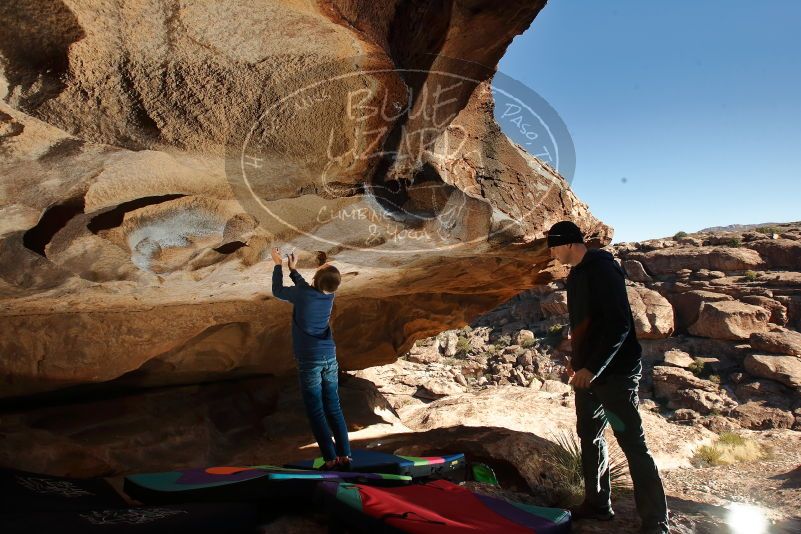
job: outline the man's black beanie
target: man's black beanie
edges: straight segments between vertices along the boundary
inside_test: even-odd
[[[577,225],[570,221],[560,221],[551,227],[547,234],[547,243],[549,248],[572,243],[584,243],[583,235]]]

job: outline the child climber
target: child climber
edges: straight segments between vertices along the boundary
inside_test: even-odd
[[[325,470],[350,468],[351,456],[347,427],[341,407],[338,392],[338,364],[336,358],[335,345],[329,323],[335,292],[339,287],[341,279],[339,270],[325,262],[325,256],[318,257],[321,265],[315,273],[312,284],[308,284],[296,269],[297,260],[294,253],[287,256],[290,279],[294,282],[294,287],[283,287],[282,256],[279,248],[273,248],[271,255],[275,264],[272,282],[272,294],[279,299],[293,303],[292,329],[293,349],[298,368],[302,396],[313,433],[321,451],[325,463],[320,468]]]

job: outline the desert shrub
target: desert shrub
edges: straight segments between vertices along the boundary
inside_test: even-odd
[[[767,226],[763,227],[759,227],[755,229],[756,232],[764,234],[771,234],[778,233],[779,229],[775,227],[771,226]]]
[[[736,248],[741,246],[741,239],[737,237],[734,237],[725,242],[725,246],[732,247]]]
[[[472,347],[469,339],[463,336],[459,336],[457,340],[456,347],[456,355],[462,357],[466,355]]]
[[[680,231],[675,234],[674,234],[673,238],[674,240],[678,240],[680,239],[688,236],[687,232],[681,231]]]
[[[531,348],[537,345],[537,340],[535,339],[527,339],[522,343],[521,347],[526,348]]]
[[[746,438],[736,433],[732,432],[724,432],[719,436],[717,441],[722,444],[734,446],[744,446],[747,442]]]
[[[756,281],[760,276],[760,274],[752,270],[747,270],[744,275],[744,277],[747,281],[752,282]]]
[[[555,443],[547,452],[544,459],[550,471],[549,474],[557,492],[564,500],[575,501],[582,498],[584,494],[584,487],[580,441],[575,433],[568,431],[562,431],[552,435]],[[609,454],[610,478],[613,493],[629,487],[628,471],[625,457],[621,451],[614,449]]]
[[[700,378],[706,378],[709,374],[708,369],[706,363],[698,358],[695,358],[694,362],[687,367],[687,370],[691,372],[694,375]]]
[[[512,344],[512,340],[510,335],[506,334],[500,336],[495,340],[494,345],[497,348],[503,348],[507,347]]]
[[[732,432],[725,432],[720,435],[713,444],[700,447],[695,452],[694,459],[696,462],[704,465],[727,465],[740,462],[748,462],[755,461],[764,457],[766,453],[761,446],[755,441]]]

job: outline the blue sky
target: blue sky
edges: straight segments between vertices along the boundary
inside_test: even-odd
[[[635,0],[551,0],[526,32],[515,39],[499,65],[500,71],[532,88],[553,106],[567,125],[576,147],[576,169],[572,188],[597,217],[615,228],[614,242],[642,240],[719,225],[801,220],[801,0],[717,0],[662,2]]]

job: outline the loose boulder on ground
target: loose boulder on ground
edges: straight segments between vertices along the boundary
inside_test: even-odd
[[[625,260],[622,265],[629,279],[635,282],[648,282],[652,281],[652,277],[646,272],[641,262],[634,260]]]
[[[779,325],[786,325],[788,320],[787,307],[777,300],[766,296],[758,295],[747,295],[740,297],[740,300],[749,304],[756,305],[768,310],[771,314],[769,321]]]
[[[732,415],[743,428],[754,430],[765,430],[779,428],[792,428],[795,421],[793,414],[782,409],[771,407],[762,402],[748,402],[738,406],[732,411]]]
[[[629,254],[627,259],[640,261],[650,273],[658,275],[666,275],[673,274],[682,269],[690,269],[696,271],[703,268],[710,270],[731,271],[737,271],[755,269],[762,265],[762,259],[757,251],[745,248],[729,247],[687,247],[683,246],[654,250],[647,252],[637,252]]]
[[[668,294],[667,297],[674,309],[674,320],[676,330],[680,332],[686,332],[687,328],[698,320],[699,313],[701,306],[704,302],[711,302],[728,301],[735,300],[730,296],[725,294],[702,290],[691,290],[686,292]]]
[[[627,291],[638,339],[657,339],[669,337],[672,333],[674,328],[673,309],[667,299],[655,291],[644,287],[628,286]]]
[[[653,379],[654,391],[656,398],[668,401],[668,407],[672,409],[690,409],[702,414],[708,414],[714,412],[727,413],[736,406],[736,402],[723,390],[716,384],[708,380],[701,379],[685,369],[665,366],[658,366],[653,369]]]
[[[737,301],[720,301],[722,302],[703,303],[700,309],[698,320],[687,330],[693,335],[717,339],[742,340],[748,339],[752,333],[767,331],[770,313],[763,308]]]
[[[757,377],[767,378],[784,384],[790,387],[801,389],[801,358],[790,355],[758,354],[753,354],[746,357],[744,361],[744,366],[747,372]]]
[[[749,339],[749,343],[754,350],[767,352],[775,354],[783,354],[801,356],[801,333],[786,329],[776,331],[752,333]]]

